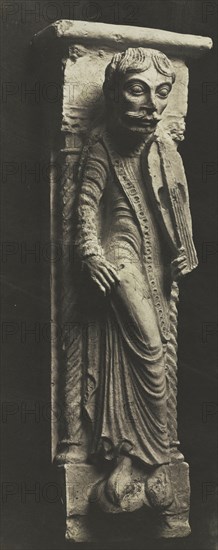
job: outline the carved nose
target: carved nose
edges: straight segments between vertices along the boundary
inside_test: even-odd
[[[155,111],[157,111],[157,109],[155,101],[155,97],[153,95],[149,95],[147,99],[147,103],[146,107],[148,114],[151,114]]]
[[[142,107],[141,106],[141,110],[145,112],[149,115],[152,115],[156,110],[157,112],[157,108],[155,104],[151,101],[150,102],[146,102],[148,103]]]
[[[153,101],[150,101],[146,107],[148,114],[152,114],[155,111],[157,111],[157,108]]]

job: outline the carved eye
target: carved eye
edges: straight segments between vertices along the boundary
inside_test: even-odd
[[[161,97],[161,98],[165,98],[169,95],[170,89],[168,86],[164,86],[160,88],[157,91],[157,95]]]
[[[136,96],[140,95],[144,93],[144,89],[143,86],[142,86],[138,84],[133,84],[135,85],[129,86],[128,90],[131,94]]]

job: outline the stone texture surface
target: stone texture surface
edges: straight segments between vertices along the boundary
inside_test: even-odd
[[[188,465],[182,461],[183,457],[178,451],[177,423],[176,416],[177,354],[176,334],[177,316],[176,304],[178,297],[175,288],[171,322],[173,326],[171,346],[168,355],[170,366],[168,373],[168,391],[169,421],[173,462],[166,471],[160,472],[155,480],[148,479],[140,468],[130,466],[125,469],[125,476],[119,470],[114,473],[112,500],[104,497],[111,493],[103,472],[86,463],[89,440],[87,429],[83,422],[81,399],[83,383],[83,348],[84,328],[74,316],[75,293],[74,280],[74,266],[70,265],[68,251],[73,246],[74,222],[72,214],[76,191],[76,169],[83,144],[91,129],[104,120],[104,106],[102,90],[105,68],[114,53],[129,47],[141,46],[159,49],[167,54],[172,61],[176,75],[176,80],[160,125],[163,132],[170,134],[176,144],[184,138],[185,122],[187,111],[188,85],[188,71],[185,60],[187,56],[197,56],[211,47],[210,39],[157,30],[93,23],[66,21],[58,21],[37,35],[32,42],[45,53],[53,48],[58,55],[55,62],[62,65],[61,98],[61,120],[58,124],[58,140],[53,136],[52,156],[62,165],[62,180],[57,182],[53,173],[51,178],[53,211],[52,216],[52,240],[57,242],[61,239],[65,246],[61,266],[53,267],[52,288],[52,321],[64,327],[62,341],[53,341],[53,376],[54,386],[58,385],[53,391],[54,400],[52,410],[62,410],[62,416],[58,427],[55,416],[53,427],[54,455],[58,453],[59,468],[65,493],[66,519],[66,538],[74,542],[105,540],[106,535],[109,540],[124,541],[135,537],[136,533],[169,538],[187,536],[190,531],[188,519],[189,511],[189,486]],[[169,477],[173,492],[173,502],[170,492],[166,493]],[[89,393],[94,392],[94,382],[90,379]],[[59,392],[59,383],[63,390],[65,403],[63,412],[63,393]],[[56,442],[61,440],[62,446],[57,451]],[[93,355],[93,363],[98,360]],[[69,336],[69,323],[72,329]],[[89,332],[95,329],[89,327]],[[117,501],[113,501],[115,494]]]
[[[70,44],[69,49],[69,56],[63,60],[63,95],[61,132],[63,145],[62,150],[63,176],[60,189],[63,241],[71,246],[72,242],[73,227],[72,212],[76,188],[76,182],[74,175],[83,144],[91,129],[104,120],[104,105],[102,89],[105,68],[110,61],[115,50],[111,48],[96,48],[95,44],[86,45]],[[82,330],[77,322],[71,333],[71,339],[65,338],[63,344],[66,356],[67,372],[67,390],[66,413],[68,429],[68,441],[78,444],[71,452],[76,461],[85,455],[86,441],[86,435],[82,428],[80,404],[78,397],[81,392],[82,377],[78,374],[82,372],[81,362]],[[176,143],[184,138],[185,120],[187,109],[188,85],[188,68],[183,60],[173,57],[172,61],[176,76],[176,81],[169,98],[169,102],[165,111],[160,125],[164,131],[171,133]],[[66,257],[63,276],[64,280],[62,300],[62,325],[67,325],[73,321],[73,312],[69,305],[75,303],[75,292],[73,286],[72,269]],[[172,438],[178,446],[176,419],[176,370],[177,359],[176,346],[174,345],[171,354],[173,368],[169,386],[173,388],[170,404],[174,403],[173,412],[170,417],[175,432]],[[172,322],[175,332],[177,323],[176,310]],[[179,452],[175,448],[175,453]]]
[[[81,22],[61,21],[52,25],[34,37],[34,44],[46,52],[54,48],[58,55],[57,63],[62,63],[62,80],[60,84],[63,94],[61,109],[60,148],[53,148],[52,154],[58,164],[62,165],[63,178],[57,182],[52,177],[52,197],[54,206],[52,224],[52,240],[58,242],[62,232],[62,239],[65,244],[66,255],[63,259],[63,276],[61,314],[57,309],[55,294],[60,293],[55,282],[61,277],[53,265],[52,301],[53,305],[52,321],[63,326],[74,321],[72,310],[75,299],[75,293],[73,285],[73,272],[68,260],[68,248],[73,246],[72,240],[73,228],[72,212],[76,189],[76,181],[74,176],[83,144],[91,128],[102,121],[104,117],[102,86],[105,68],[115,51],[124,47],[138,44],[151,47],[159,47],[164,51],[169,51],[176,75],[176,81],[161,123],[163,129],[171,134],[176,143],[184,139],[185,121],[187,110],[188,86],[188,69],[184,60],[186,55],[198,54],[211,47],[211,39],[183,35],[152,29],[142,29],[130,27]],[[86,455],[86,436],[81,428],[79,389],[82,381],[79,375],[81,368],[78,350],[81,349],[81,328],[76,321],[72,333],[71,346],[64,334],[63,343],[66,356],[63,360],[67,366],[68,389],[66,414],[68,426],[68,441],[76,443],[73,452],[75,460],[79,460]],[[52,350],[53,359],[52,376],[54,381],[52,410],[62,410],[62,403],[58,402],[59,396],[55,386],[58,379],[58,365],[60,361],[60,354],[55,341]],[[54,456],[58,438],[56,417],[59,414],[54,412],[53,437]],[[59,212],[62,216],[62,228],[58,227]],[[77,351],[77,362],[73,356],[72,344]],[[176,385],[176,374],[174,368],[174,397]],[[176,421],[176,402],[174,398],[174,417]],[[58,44],[54,45],[52,38],[58,38]],[[174,365],[176,364],[176,355],[174,346]],[[175,428],[174,440],[177,441]],[[121,37],[118,41],[117,34]],[[72,308],[68,307],[71,302]]]
[[[175,497],[168,511],[154,512],[144,498],[144,506],[132,514],[128,506],[123,510],[127,523],[121,518],[121,514],[116,510],[112,508],[100,513],[97,495],[93,490],[97,483],[104,478],[103,473],[96,473],[96,469],[90,465],[67,465],[59,468],[62,476],[63,489],[66,490],[66,537],[76,542],[88,541],[92,542],[105,540],[105,528],[110,531],[111,525],[115,527],[114,532],[109,534],[109,541],[116,541],[129,541],[134,540],[136,533],[138,537],[170,538],[183,537],[190,534],[189,517],[190,492],[189,485],[189,468],[187,463],[183,462],[170,465],[169,474],[174,490]],[[146,482],[142,472],[136,471],[133,478],[141,482]]]

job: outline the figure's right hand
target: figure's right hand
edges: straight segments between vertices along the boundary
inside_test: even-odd
[[[93,282],[104,295],[112,290],[112,287],[119,283],[120,279],[117,273],[116,267],[104,258],[97,258],[93,256],[88,258],[83,261],[84,267]]]

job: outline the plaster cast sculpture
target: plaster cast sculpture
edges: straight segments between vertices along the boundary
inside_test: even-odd
[[[141,529],[147,514],[152,514],[155,536],[166,537],[186,536],[190,533],[189,518],[189,467],[178,447],[177,422],[177,308],[179,279],[197,267],[197,257],[193,241],[187,182],[181,157],[176,149],[183,136],[187,103],[187,69],[181,58],[184,47],[176,34],[153,30],[146,43],[138,44],[133,29],[122,27],[120,43],[112,48],[114,28],[108,44],[107,33],[93,38],[93,32],[100,27],[82,23],[70,33],[71,22],[60,22],[55,25],[68,41],[69,55],[64,57],[62,133],[65,137],[65,147],[60,150],[64,168],[61,187],[53,181],[53,206],[62,217],[61,239],[65,251],[67,244],[74,245],[73,262],[69,262],[68,252],[63,254],[63,265],[53,267],[53,319],[64,328],[60,345],[53,350],[53,366],[54,402],[61,404],[62,415],[59,424],[55,460],[64,477],[63,485],[66,491],[67,538],[77,541],[100,540],[99,523],[109,526],[112,518],[131,517],[131,522],[139,513]],[[197,37],[189,37],[185,45],[197,53]],[[86,70],[93,85],[91,93],[85,94]],[[53,237],[59,238],[60,222],[54,216]],[[69,85],[74,82],[74,98],[69,98]],[[209,48],[209,39],[202,39],[201,47]],[[158,48],[153,39],[158,36]]]

